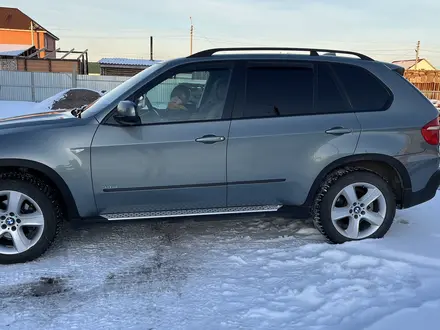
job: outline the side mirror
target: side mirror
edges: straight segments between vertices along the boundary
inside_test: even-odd
[[[135,103],[131,101],[120,101],[117,107],[117,113],[114,118],[119,123],[125,125],[136,125],[141,123],[141,121],[138,115]]]

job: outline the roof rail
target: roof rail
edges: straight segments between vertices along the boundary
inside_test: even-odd
[[[302,51],[309,52],[311,56],[320,56],[317,52],[323,52],[335,54],[344,54],[357,56],[362,60],[373,61],[375,60],[363,54],[355,52],[350,51],[336,50],[325,49],[303,48],[278,47],[277,47],[238,47],[234,48],[217,48],[209,49],[192,54],[187,58],[192,58],[209,57],[216,53],[224,51]]]

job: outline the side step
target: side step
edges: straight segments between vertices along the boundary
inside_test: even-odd
[[[236,214],[248,213],[269,212],[274,212],[279,210],[283,205],[264,205],[266,206],[236,207],[221,208],[199,209],[180,210],[168,211],[137,212],[129,213],[121,213],[105,214],[101,214],[101,217],[114,221],[119,220],[151,219],[159,218],[178,217],[200,216],[213,215]]]

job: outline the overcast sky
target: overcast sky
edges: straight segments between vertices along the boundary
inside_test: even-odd
[[[75,48],[79,50],[88,48],[91,60],[98,60],[102,57],[124,57],[149,58],[149,36],[154,35],[154,53],[157,60],[189,55],[190,48],[190,15],[194,24],[194,51],[215,47],[242,46],[266,46],[323,47],[361,51],[375,58],[387,61],[414,58],[417,40],[421,40],[421,55],[440,67],[440,0],[372,0],[364,1],[342,0],[228,0],[162,0],[158,1],[144,0],[57,0],[2,0],[2,6],[17,7],[60,38],[59,46],[66,49]]]

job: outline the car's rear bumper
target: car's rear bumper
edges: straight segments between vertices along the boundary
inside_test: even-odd
[[[403,203],[403,208],[409,208],[419,204],[421,204],[433,198],[436,194],[440,184],[440,169],[438,169],[431,177],[428,182],[426,186],[422,189],[416,192],[410,190],[406,190],[404,194]]]

